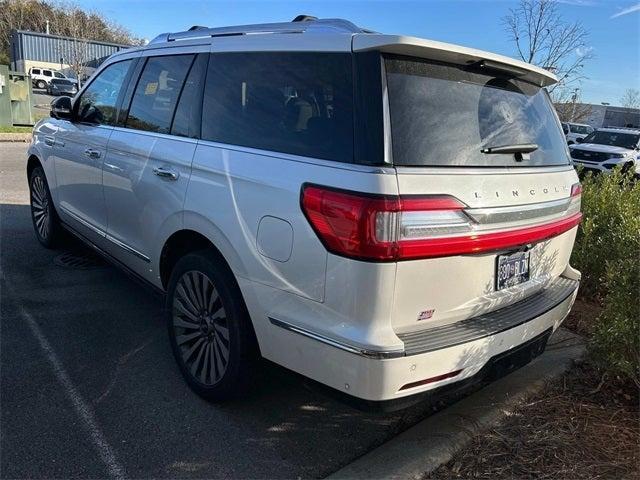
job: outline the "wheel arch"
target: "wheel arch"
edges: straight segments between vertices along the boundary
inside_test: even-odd
[[[29,181],[31,174],[35,168],[40,167],[44,169],[43,165],[39,158],[34,154],[30,154],[27,161],[27,180]]]

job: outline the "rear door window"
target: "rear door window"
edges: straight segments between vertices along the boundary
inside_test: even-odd
[[[32,75],[40,75],[40,69],[32,69],[31,72]]]
[[[351,55],[336,53],[229,53],[213,54],[210,60],[204,98],[202,137],[207,140],[317,158],[349,162],[353,160],[353,88]]]
[[[43,75],[48,77],[52,77],[52,72],[49,70],[43,70]]]
[[[565,165],[569,163],[565,139],[546,91],[530,83],[496,73],[474,71],[461,66],[405,57],[386,57],[385,64],[387,79],[394,163],[398,165],[419,166],[459,166],[486,167],[507,166],[511,167]],[[539,148],[518,162],[514,154],[489,154],[481,152],[484,148],[533,143]]]
[[[174,55],[168,56],[149,57],[140,77],[134,93],[126,122],[126,127],[160,133],[169,133],[177,102],[195,55]]]

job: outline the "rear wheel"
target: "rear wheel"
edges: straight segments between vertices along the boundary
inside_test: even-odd
[[[203,251],[187,255],[178,261],[171,274],[166,302],[169,335],[174,356],[187,383],[196,393],[209,400],[217,401],[244,395],[251,385],[257,362],[257,348],[250,319],[238,287],[232,274],[211,251]]]
[[[43,80],[38,80],[36,83],[36,87],[39,89],[46,89],[47,87],[47,85],[45,81]]]
[[[31,173],[29,185],[30,187],[30,199],[32,220],[37,239],[41,244],[47,248],[54,248],[60,243],[63,233],[59,219],[56,213],[43,169],[40,167],[35,167]]]

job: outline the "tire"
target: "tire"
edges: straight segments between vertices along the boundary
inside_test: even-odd
[[[38,80],[36,83],[36,88],[41,89],[47,89],[47,85],[45,81],[43,80]]]
[[[244,396],[253,384],[259,357],[257,345],[250,318],[233,274],[212,251],[204,250],[186,255],[178,261],[171,274],[166,300],[167,324],[172,351],[182,374],[190,388],[200,396],[210,401],[221,401]]]
[[[62,242],[64,232],[54,206],[46,178],[42,167],[35,167],[31,173],[29,181],[31,216],[36,236],[39,242],[45,247],[51,249],[59,246]]]

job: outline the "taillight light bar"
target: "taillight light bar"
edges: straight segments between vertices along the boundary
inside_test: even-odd
[[[490,232],[475,231],[473,222],[464,212],[466,205],[454,197],[445,195],[409,196],[392,196],[372,195],[341,190],[309,184],[302,187],[301,207],[315,232],[328,250],[338,255],[364,260],[384,262],[480,253],[515,247],[544,240],[560,234],[576,226],[581,221],[580,204],[580,184],[574,185],[571,192],[571,202],[565,217],[545,224]]]

